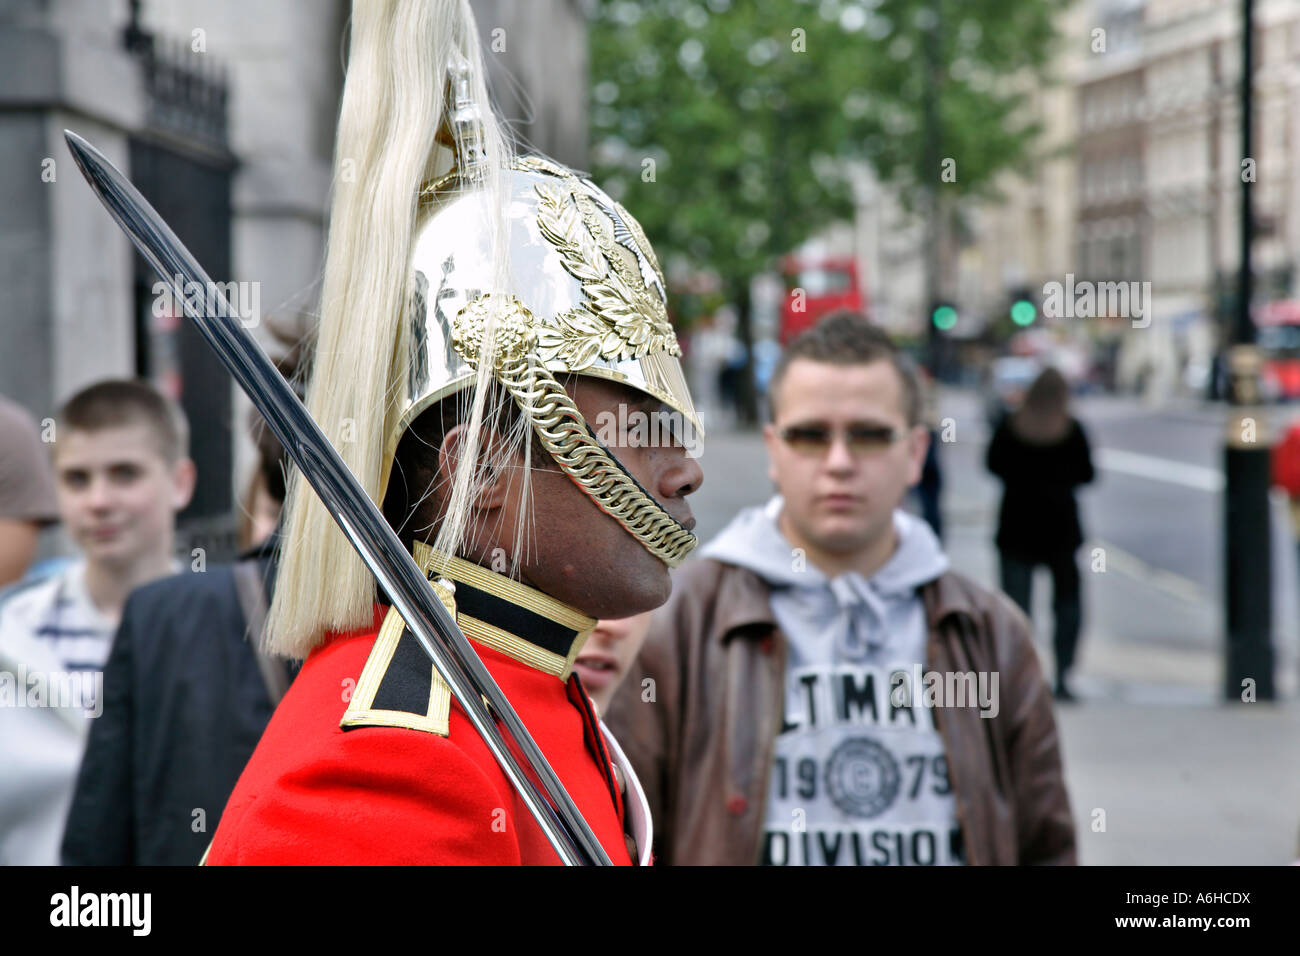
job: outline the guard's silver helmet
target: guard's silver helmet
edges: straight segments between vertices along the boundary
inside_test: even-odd
[[[399,440],[413,421],[428,407],[473,384],[487,326],[493,321],[492,376],[509,393],[557,464],[602,508],[669,566],[678,564],[697,543],[695,536],[648,495],[596,436],[555,376],[574,373],[616,381],[664,402],[678,420],[678,440],[690,446],[704,435],[679,362],[680,350],[667,315],[665,279],[640,226],[622,206],[588,180],[548,160],[533,156],[519,159],[502,174],[510,268],[509,288],[499,288],[493,272],[490,199],[475,177],[454,172],[424,188],[412,258],[415,295],[410,312],[408,373],[399,387],[397,415],[385,447],[383,482],[386,486]]]

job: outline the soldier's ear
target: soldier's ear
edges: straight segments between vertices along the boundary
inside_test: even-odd
[[[507,500],[509,471],[494,463],[500,460],[498,446],[500,439],[493,433],[489,433],[480,444],[478,451],[478,469],[472,477],[472,497],[476,507],[486,510],[502,507]],[[438,472],[439,484],[445,488],[452,488],[456,473],[467,444],[468,426],[461,424],[447,430],[438,454]]]
[[[436,450],[437,460],[437,483],[440,487],[449,488],[454,477],[464,439],[466,425],[457,425],[445,432],[440,446]]]

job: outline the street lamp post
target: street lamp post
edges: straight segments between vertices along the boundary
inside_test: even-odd
[[[1224,516],[1226,644],[1223,693],[1226,700],[1273,699],[1274,693],[1271,618],[1270,520],[1269,491],[1270,448],[1260,392],[1260,361],[1250,310],[1252,294],[1252,242],[1254,225],[1251,190],[1255,176],[1243,174],[1240,202],[1240,273],[1236,317],[1228,359],[1230,409],[1227,415],[1224,458],[1226,483]],[[1253,157],[1253,0],[1242,0],[1241,144],[1243,160]]]
[[[941,151],[942,128],[939,102],[942,73],[940,29],[941,0],[931,0],[930,5],[924,9],[923,68],[923,175],[925,206],[925,248],[924,259],[925,309],[929,319],[925,325],[926,344],[925,362],[936,383],[941,379],[946,359],[945,338],[950,326],[944,328],[940,319],[941,309],[952,311],[950,306],[942,302],[943,283],[942,230],[940,219],[943,211],[937,181],[942,160]]]

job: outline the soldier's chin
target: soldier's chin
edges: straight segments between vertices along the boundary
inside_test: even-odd
[[[595,589],[586,602],[589,606],[582,608],[588,615],[598,618],[624,618],[657,608],[665,603],[671,593],[671,581],[667,565],[638,544],[639,555],[629,554],[627,560],[604,570],[608,578],[606,586]]]

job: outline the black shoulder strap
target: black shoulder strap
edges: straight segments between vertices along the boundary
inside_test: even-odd
[[[251,643],[263,681],[273,708],[278,705],[288,687],[288,676],[283,662],[268,655],[263,646],[263,634],[268,607],[260,562],[254,558],[234,563],[232,568],[237,595],[246,624],[245,636]]]

